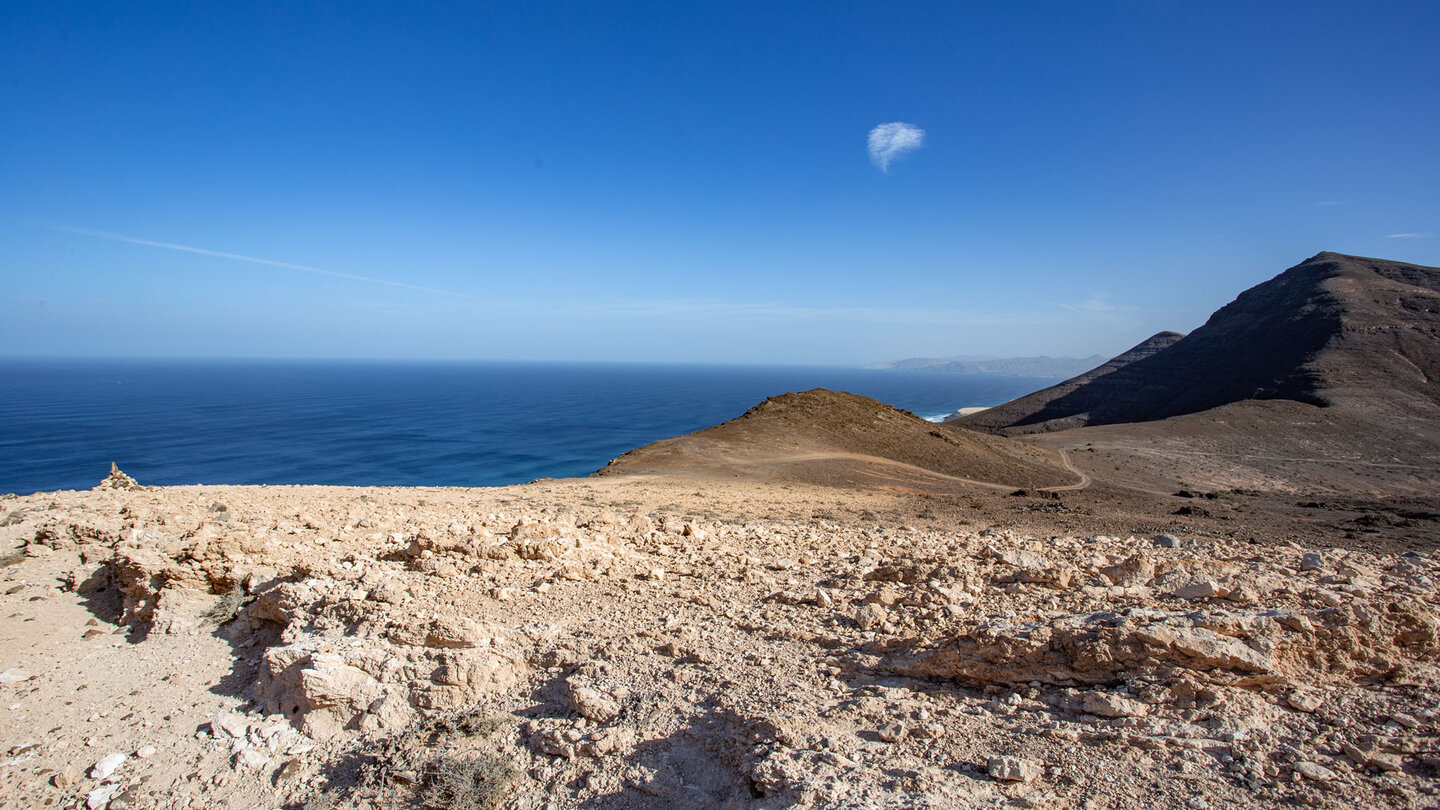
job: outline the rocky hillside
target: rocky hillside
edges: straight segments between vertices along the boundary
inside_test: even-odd
[[[1090,379],[1074,380],[1014,403],[958,420],[960,425],[1009,434],[1063,429],[1080,426],[1152,421],[1249,400],[1283,399],[1325,407],[1335,407],[1379,421],[1394,418],[1423,425],[1440,423],[1440,269],[1332,253],[1322,253],[1245,292],[1217,312],[1203,326],[1169,346]]]

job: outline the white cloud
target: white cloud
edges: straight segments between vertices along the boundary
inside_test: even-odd
[[[901,155],[917,149],[923,146],[925,134],[924,130],[904,122],[893,122],[879,125],[871,130],[868,137],[868,149],[871,160],[882,172],[888,173],[890,164],[893,160]]]
[[[1392,239],[1404,239],[1427,238],[1432,238],[1433,234],[1428,232],[1422,233],[1407,232],[1386,234],[1383,238]]]

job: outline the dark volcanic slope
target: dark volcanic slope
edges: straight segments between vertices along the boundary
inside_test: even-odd
[[[996,431],[1017,424],[1043,410],[1053,402],[1102,377],[1171,346],[1185,336],[1176,332],[1165,331],[1156,334],[1118,356],[1082,374],[1050,387],[1026,396],[966,417],[950,417],[946,422],[955,422],[972,429]],[[1049,429],[1059,429],[1061,420],[1056,420]]]
[[[736,419],[696,433],[657,442],[620,456],[598,474],[679,474],[790,480],[834,485],[883,487],[920,491],[959,490],[976,482],[1010,488],[1066,486],[1079,480],[1052,452],[950,426],[930,423],[909,413],[855,394],[816,389],[772,397]]]
[[[1008,434],[1028,433],[1094,425],[1152,421],[1202,411],[1245,400],[1287,399],[1318,406],[1335,406],[1355,416],[1435,425],[1440,413],[1440,269],[1331,253],[1322,253],[1245,292],[1217,312],[1203,326],[1166,348],[1085,381],[1081,377],[1036,395],[958,420],[959,425]]]

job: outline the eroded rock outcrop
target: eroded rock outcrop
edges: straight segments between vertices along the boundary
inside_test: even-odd
[[[1379,600],[1313,611],[1266,610],[1185,612],[1132,609],[1119,613],[1103,611],[1027,623],[991,622],[898,661],[897,668],[907,673],[982,685],[995,683],[1114,684],[1139,678],[1160,679],[1182,676],[1213,683],[1248,685],[1403,679],[1412,663],[1435,663],[1440,622],[1433,612],[1409,603]]]

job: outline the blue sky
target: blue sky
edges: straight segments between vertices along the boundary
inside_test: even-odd
[[[340,357],[819,363],[861,363],[919,355],[1112,355],[1160,329],[1191,330],[1239,292],[1324,249],[1440,265],[1440,3],[1155,1],[915,3],[35,3],[14,1],[0,10],[0,347],[5,355]],[[879,168],[866,152],[869,131],[889,122],[924,130],[923,144]]]

